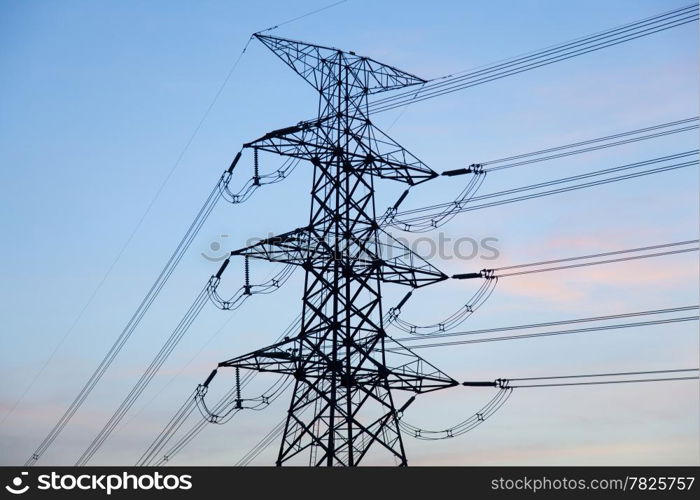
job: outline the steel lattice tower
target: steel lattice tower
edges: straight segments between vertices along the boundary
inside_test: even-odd
[[[407,349],[396,364],[385,350],[386,337],[381,292],[382,283],[396,283],[416,288],[448,279],[445,275],[382,230],[374,209],[375,178],[395,180],[412,186],[437,177],[436,173],[375,127],[369,118],[368,96],[425,82],[420,78],[352,52],[257,34],[257,38],[318,91],[318,118],[266,134],[244,147],[307,160],[314,168],[310,217],[308,225],[231,253],[235,255],[299,265],[305,270],[302,322],[297,336],[251,353],[222,362],[219,366],[292,375],[296,380],[277,461],[278,466],[305,455],[313,465],[357,466],[371,450],[392,456],[400,466],[407,463],[397,418],[413,397],[397,410],[392,391],[400,390],[415,394],[456,386],[457,382]]]

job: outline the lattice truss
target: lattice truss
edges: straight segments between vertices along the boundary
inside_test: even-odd
[[[368,453],[392,457],[399,466],[407,463],[398,417],[403,408],[395,407],[393,390],[417,394],[455,386],[458,382],[409,350],[398,353],[385,351],[386,336],[381,291],[382,283],[393,283],[416,288],[446,280],[447,276],[380,229],[375,212],[374,178],[390,179],[412,186],[437,177],[435,172],[373,125],[368,114],[368,95],[424,83],[423,79],[365,57],[327,47],[257,34],[257,38],[318,91],[318,118],[268,133],[244,146],[308,161],[314,168],[310,219],[307,225],[231,253],[235,255],[302,266],[306,275],[302,306],[302,319],[298,333],[278,343],[223,362],[218,366],[278,373],[294,377],[294,389],[276,464],[295,463],[353,466],[368,458]]]

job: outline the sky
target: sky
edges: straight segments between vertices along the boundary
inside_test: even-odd
[[[221,174],[243,143],[315,115],[316,102],[313,90],[261,44],[252,41],[227,80],[228,74],[252,33],[328,5],[322,2],[152,1],[0,1],[0,179],[2,210],[0,405],[0,465],[23,464],[81,388],[130,317]],[[436,172],[698,115],[698,24],[694,23],[612,48],[378,115],[374,122]],[[682,382],[516,390],[499,412],[469,434],[451,440],[428,442],[405,438],[410,465],[696,465],[700,462],[698,383]],[[671,0],[400,1],[349,1],[281,27],[270,34],[351,50],[428,79],[487,64],[683,6]],[[435,257],[433,264],[450,273],[692,239],[698,235],[698,172],[693,168],[462,214],[441,229],[444,237],[497,238],[498,260]],[[206,259],[243,245],[248,238],[283,232],[307,223],[311,169],[301,166],[284,182],[259,190],[245,205],[219,203],[151,310],[88,400],[39,464],[73,464],[123,398],[219,264]],[[698,262],[695,253],[503,279],[487,303],[460,328],[477,329],[698,304]],[[299,272],[276,294],[252,298],[237,312],[224,312],[208,305],[121,425],[90,463],[97,465],[133,464],[183,401],[218,362],[269,344],[298,314],[304,279]],[[698,367],[699,350],[697,322],[607,332],[423,350],[419,353],[458,380]],[[483,193],[696,149],[696,131],[487,175]],[[210,426],[171,463],[233,465],[284,416],[288,393],[264,411],[240,415],[224,426]],[[492,397],[487,388],[460,388],[419,397],[405,418],[418,427],[445,428],[475,413]],[[474,283],[449,281],[416,292],[404,320],[432,324],[460,307],[474,291]],[[461,190],[460,178],[432,181],[406,200],[406,209],[450,200]],[[378,207],[388,206],[402,188],[387,181],[377,184]],[[236,289],[243,279],[241,266],[233,263],[222,288]],[[241,184],[252,174],[251,157],[244,157],[232,182]],[[264,281],[276,265],[254,262],[251,281]],[[273,464],[277,449],[272,445],[254,463]],[[272,172],[281,160],[263,154],[261,169]],[[386,286],[385,300],[390,305],[406,292]],[[117,259],[92,301],[90,296]]]

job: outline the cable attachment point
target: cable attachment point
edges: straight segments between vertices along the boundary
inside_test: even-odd
[[[510,387],[510,379],[505,379],[499,378],[494,381],[494,385],[500,389],[509,389]]]
[[[469,166],[468,170],[469,170],[473,173],[479,175],[484,173],[484,165],[480,163],[474,163]]]
[[[463,175],[472,173],[477,175],[484,174],[484,165],[480,163],[474,163],[465,168],[450,170],[442,172],[441,176],[447,176],[449,177]]]
[[[482,269],[480,273],[482,278],[489,280],[497,278],[495,274],[495,270],[493,269]]]

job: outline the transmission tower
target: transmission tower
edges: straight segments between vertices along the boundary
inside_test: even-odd
[[[230,253],[232,255],[302,266],[305,274],[301,324],[297,335],[256,351],[219,363],[219,367],[271,372],[294,377],[294,388],[276,464],[281,465],[305,459],[312,465],[358,466],[369,454],[391,456],[399,466],[408,464],[399,426],[400,415],[418,394],[456,386],[458,382],[407,349],[400,355],[384,350],[387,339],[381,289],[383,282],[418,288],[445,280],[447,276],[385,232],[375,212],[375,178],[388,179],[414,186],[439,175],[373,125],[368,112],[368,97],[373,94],[425,83],[423,79],[355,53],[256,33],[258,39],[319,92],[318,118],[268,133],[244,147],[264,151],[307,161],[314,167],[309,224]],[[412,396],[398,409],[393,392],[406,391]],[[213,280],[217,283],[229,262],[228,258]],[[407,189],[393,208],[406,197]],[[216,370],[203,385],[208,385]]]

